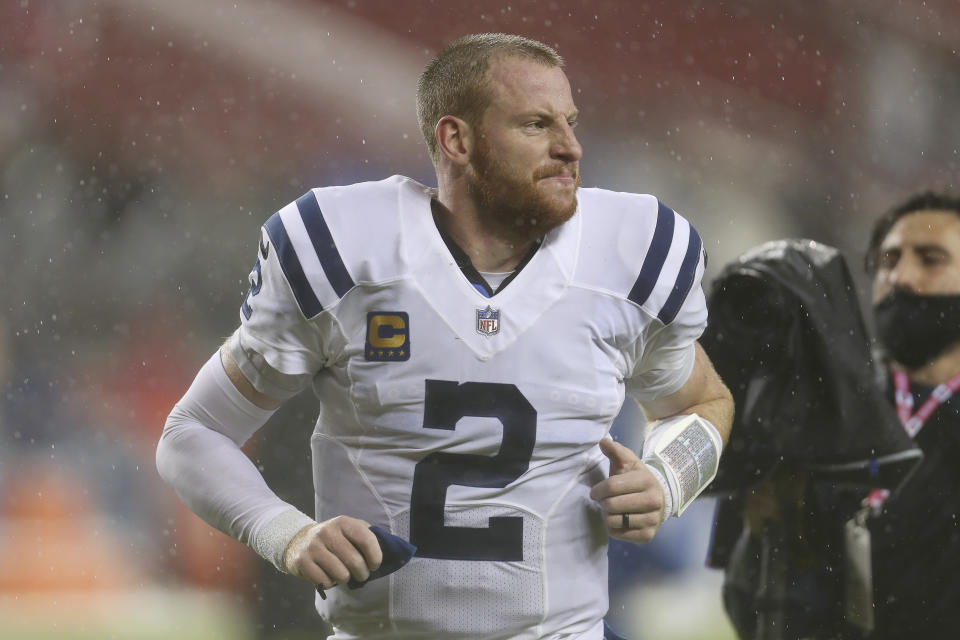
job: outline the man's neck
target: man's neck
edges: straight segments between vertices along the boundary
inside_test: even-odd
[[[897,366],[905,371],[911,381],[929,386],[935,386],[947,381],[960,371],[960,343],[946,351],[930,363],[914,368],[909,368],[898,364]]]
[[[536,241],[520,242],[491,233],[482,222],[481,215],[469,201],[458,202],[447,194],[441,193],[435,198],[439,205],[434,208],[436,222],[469,257],[477,271],[499,273],[513,271],[529,253]]]

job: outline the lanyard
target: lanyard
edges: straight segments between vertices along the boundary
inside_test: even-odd
[[[912,412],[914,403],[908,376],[903,371],[892,371],[893,376],[897,414],[909,436],[914,438],[937,408],[948,400],[960,387],[960,373],[956,374],[946,382],[938,385],[916,413]]]
[[[960,388],[960,373],[956,374],[946,382],[938,385],[932,392],[916,413],[912,412],[914,401],[910,388],[910,383],[907,374],[901,371],[891,370],[894,384],[896,409],[898,417],[910,438],[915,438],[930,416]],[[873,516],[879,516],[885,502],[890,497],[890,491],[886,489],[874,489],[864,501],[864,506],[869,508]]]

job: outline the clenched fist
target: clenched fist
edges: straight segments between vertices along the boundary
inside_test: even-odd
[[[290,574],[310,581],[324,589],[349,581],[351,577],[361,582],[366,581],[372,571],[378,568],[382,561],[382,552],[377,538],[364,520],[341,515],[326,521],[305,527],[298,532],[290,542],[284,552],[284,565]]]

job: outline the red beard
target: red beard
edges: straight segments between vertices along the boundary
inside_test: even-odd
[[[536,169],[528,178],[508,169],[496,159],[482,136],[478,140],[471,168],[467,175],[467,188],[490,231],[517,244],[524,244],[542,237],[548,232],[570,219],[577,207],[576,189],[581,184],[577,163],[556,163]],[[566,172],[570,172],[576,183],[572,195],[546,193],[537,185],[540,179]]]

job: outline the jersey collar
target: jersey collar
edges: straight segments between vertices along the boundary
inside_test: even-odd
[[[527,253],[521,260],[515,269],[501,283],[496,290],[492,289],[480,272],[475,268],[469,256],[443,228],[439,221],[441,214],[445,211],[450,211],[436,198],[431,198],[430,202],[433,219],[439,233],[459,268],[467,278],[478,290],[489,298],[494,296],[507,286],[533,257],[542,244],[542,238],[535,241]]]
[[[452,249],[434,222],[431,201],[436,192],[410,180],[409,188],[401,189],[399,206],[402,224],[401,249],[407,272],[417,286],[425,300],[478,356],[487,358],[511,345],[524,332],[541,319],[547,311],[565,292],[572,278],[576,266],[582,219],[579,209],[566,223],[546,234],[541,244],[514,273],[509,287],[500,286],[493,298],[479,292],[461,266],[470,263],[457,257],[459,248]],[[489,305],[500,314],[500,330],[494,335],[481,335],[477,330],[477,313]]]

